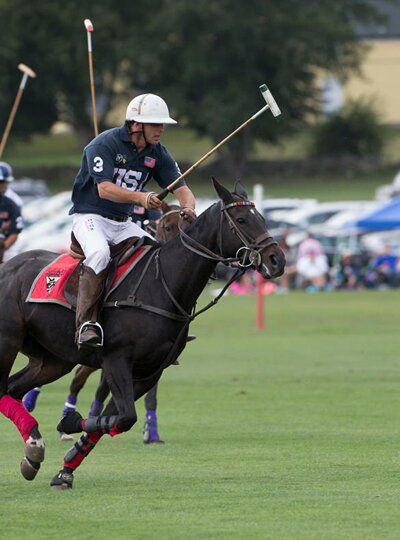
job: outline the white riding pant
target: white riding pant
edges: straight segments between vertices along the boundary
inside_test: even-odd
[[[110,246],[115,245],[131,236],[140,237],[146,236],[152,238],[153,237],[136,224],[129,220],[125,222],[118,222],[101,216],[97,214],[74,214],[72,230],[82,249],[85,255],[84,265],[89,267],[97,274],[106,268],[111,260],[110,255]]]

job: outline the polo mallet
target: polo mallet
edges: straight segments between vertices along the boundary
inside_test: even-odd
[[[7,122],[2,138],[0,145],[0,158],[1,158],[13,123],[22,96],[28,77],[35,78],[36,74],[33,70],[24,64],[20,63],[17,67],[23,73],[19,88]]]
[[[92,47],[91,34],[94,30],[93,24],[90,19],[85,19],[84,24],[87,31],[88,54],[89,70],[90,84],[92,105],[93,123],[95,136],[99,135],[98,134],[98,129],[96,109],[95,92],[93,71],[92,52]]]
[[[220,142],[195,163],[159,194],[157,195],[158,199],[163,200],[173,188],[177,184],[210,156],[223,145],[227,142],[252,121],[254,120],[268,109],[270,109],[274,117],[280,116],[281,112],[275,100],[266,84],[262,84],[259,88],[267,104],[261,109],[248,119],[229,135]]]

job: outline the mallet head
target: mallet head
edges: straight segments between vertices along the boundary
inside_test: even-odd
[[[93,32],[94,28],[92,23],[90,19],[85,19],[84,22],[85,27],[88,32]]]
[[[276,102],[266,84],[262,84],[259,88],[274,117],[280,116],[281,112]]]
[[[28,76],[32,78],[34,78],[36,77],[36,73],[30,68],[26,65],[22,63],[21,63],[17,66],[18,68],[18,69]]]

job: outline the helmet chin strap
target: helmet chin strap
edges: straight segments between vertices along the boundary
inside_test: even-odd
[[[150,144],[146,137],[145,132],[145,130],[144,123],[141,123],[142,129],[137,131],[129,131],[130,135],[134,135],[134,134],[138,133],[142,134],[144,140],[146,144]]]

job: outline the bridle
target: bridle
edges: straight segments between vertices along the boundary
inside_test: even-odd
[[[187,249],[203,257],[220,262],[228,266],[238,266],[244,269],[252,267],[257,269],[262,265],[261,252],[271,246],[278,244],[270,235],[268,231],[264,232],[254,240],[240,228],[228,211],[232,208],[243,206],[250,206],[256,208],[253,202],[245,200],[236,201],[224,205],[222,200],[217,203],[221,206],[220,223],[218,234],[218,248],[219,254],[214,252],[191,237],[178,225],[181,242]],[[223,223],[224,217],[228,222],[231,232],[241,240],[243,244],[237,251],[235,257],[231,257],[227,258],[223,256],[222,245],[222,237]]]

